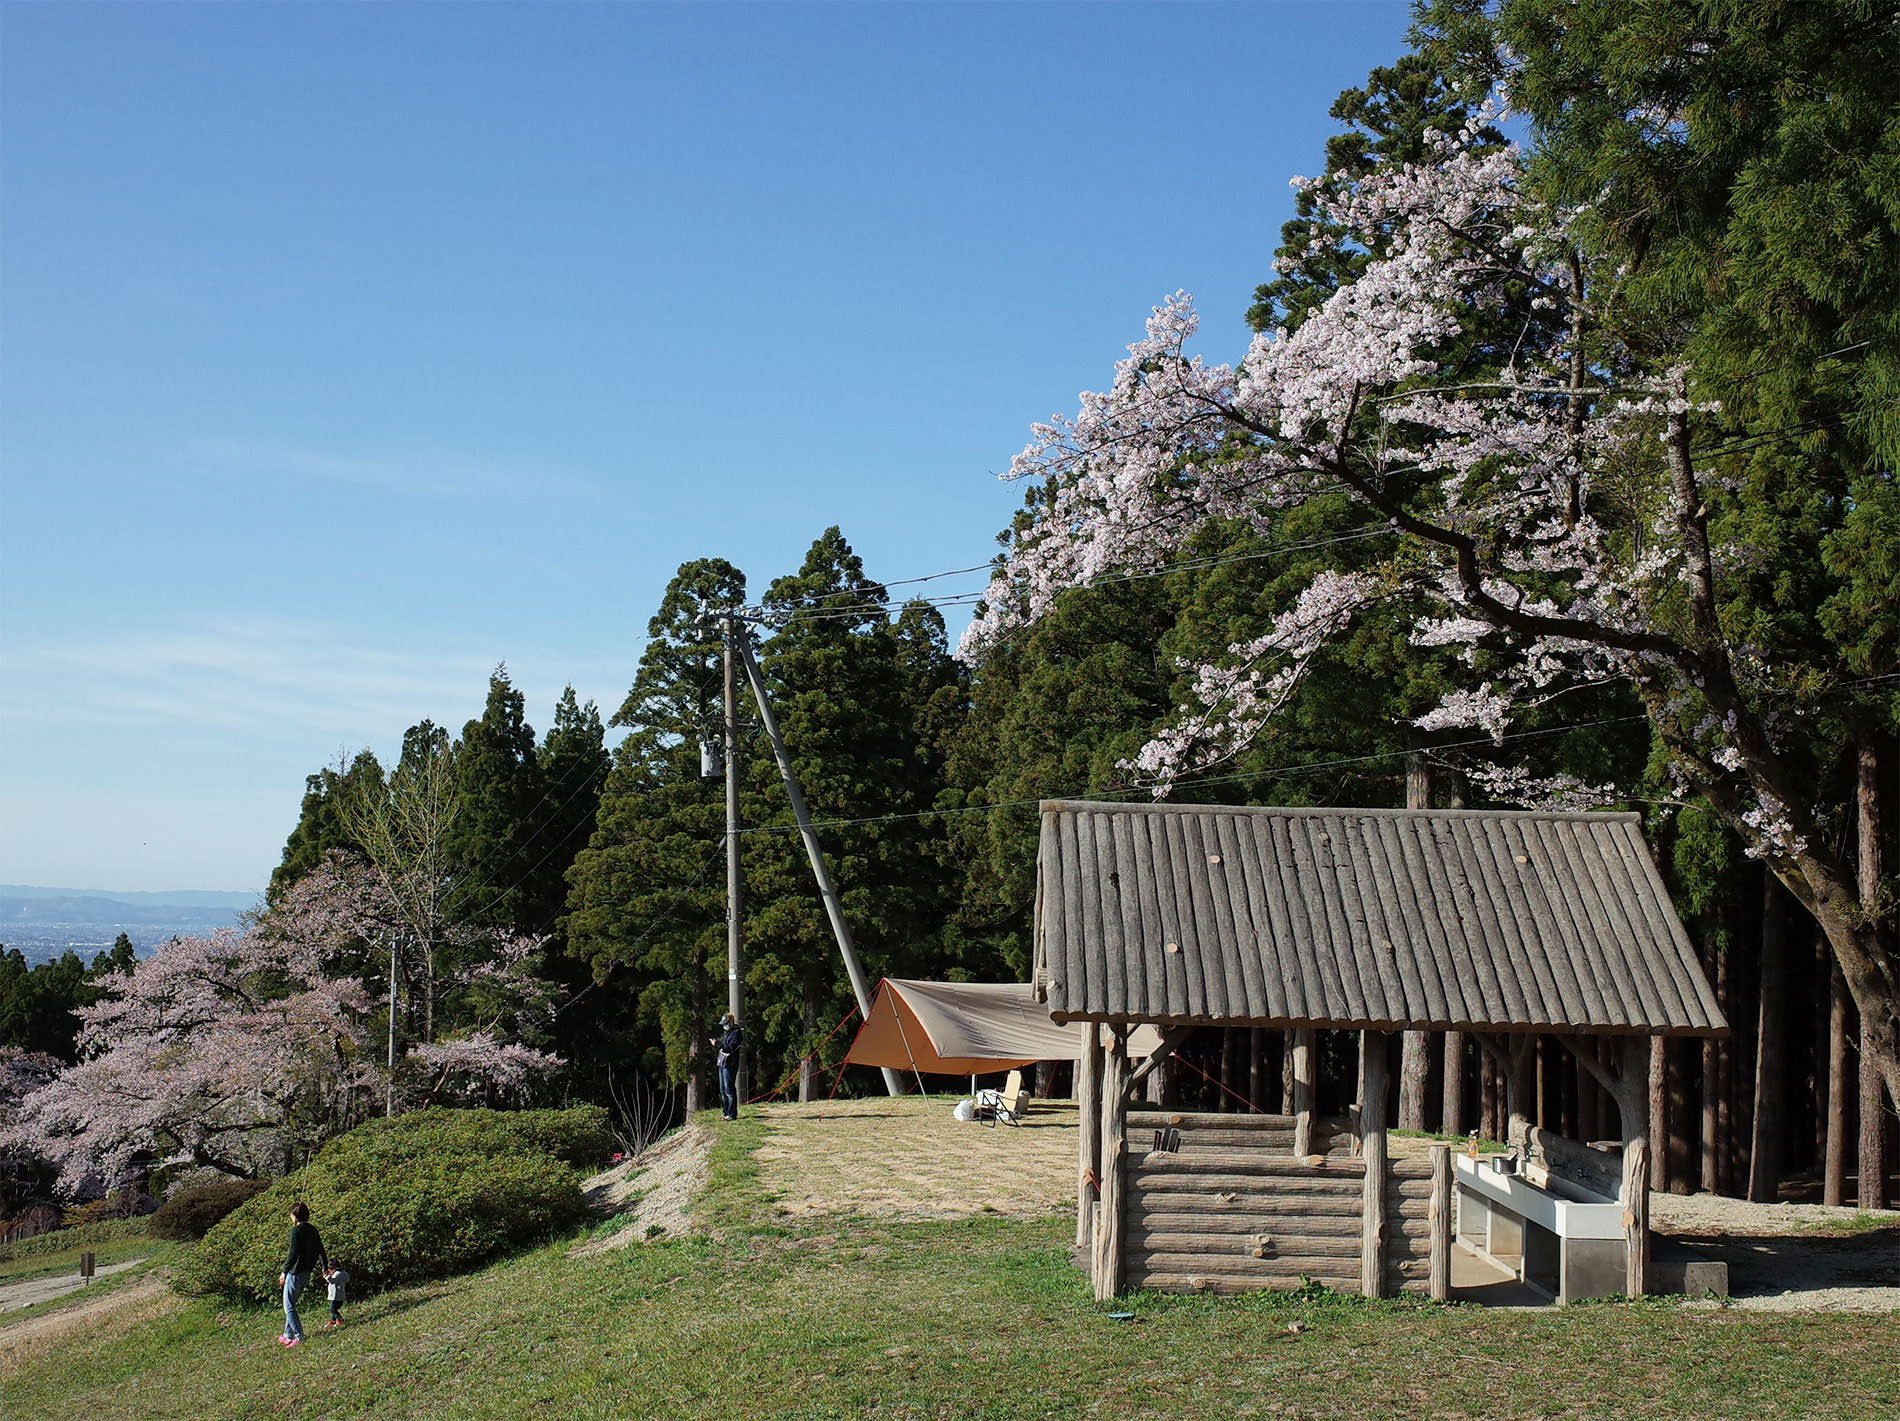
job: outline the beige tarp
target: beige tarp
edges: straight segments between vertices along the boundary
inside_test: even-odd
[[[879,985],[868,1019],[859,1029],[846,1058],[849,1063],[941,1074],[970,1075],[1019,1068],[1038,1060],[1076,1060],[1083,1048],[1085,1024],[1059,1025],[1052,1021],[1045,1006],[1036,1001],[1030,984],[946,983],[885,978]],[[1140,1027],[1131,1035],[1130,1054],[1144,1056],[1153,1050],[1159,1035],[1150,1027]]]

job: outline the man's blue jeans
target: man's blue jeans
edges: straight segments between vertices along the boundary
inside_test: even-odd
[[[283,1302],[285,1317],[285,1337],[295,1340],[302,1340],[303,1333],[296,1303],[309,1277],[308,1273],[290,1273],[285,1275],[283,1291]]]
[[[737,1075],[737,1059],[718,1066],[717,1070],[722,1109],[722,1114],[727,1118],[736,1118],[739,1109]]]

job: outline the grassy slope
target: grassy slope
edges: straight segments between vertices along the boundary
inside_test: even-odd
[[[68,1342],[0,1380],[0,1416],[57,1418],[268,1417],[957,1417],[1223,1418],[1236,1415],[1885,1416],[1900,1413],[1900,1317],[1785,1315],[1604,1306],[1525,1314],[1338,1299],[1137,1299],[1133,1323],[1109,1322],[1066,1260],[1070,1225],[1058,1218],[905,1225],[827,1219],[789,1230],[747,1226],[761,1203],[748,1156],[764,1129],[748,1122],[723,1134],[705,1215],[741,1229],[722,1242],[662,1243],[576,1259],[559,1243],[461,1279],[386,1295],[349,1308],[349,1325],[287,1354],[274,1343],[274,1315],[182,1302],[106,1334]]]

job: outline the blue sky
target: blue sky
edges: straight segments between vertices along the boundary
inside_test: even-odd
[[[1019,496],[994,478],[1040,420],[1099,385],[1156,300],[1181,287],[1197,293],[1210,357],[1238,357],[1245,309],[1290,213],[1289,177],[1317,169],[1335,94],[1402,50],[1403,4],[1074,5],[7,5],[0,20],[0,881],[136,889],[256,889],[277,860],[307,773],[364,744],[386,753],[424,715],[456,727],[479,710],[489,668],[505,659],[542,729],[565,682],[612,713],[626,689],[664,582],[687,557],[725,555],[762,587],[834,521],[884,580],[983,562]]]

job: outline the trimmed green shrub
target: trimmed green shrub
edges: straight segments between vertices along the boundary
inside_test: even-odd
[[[178,1192],[160,1205],[149,1221],[150,1231],[157,1237],[176,1240],[196,1240],[236,1208],[268,1187],[267,1181],[234,1179],[212,1181]]]
[[[62,1228],[0,1248],[0,1263],[13,1261],[20,1258],[60,1253],[68,1250],[81,1249],[117,1239],[144,1236],[149,1232],[150,1215],[93,1223],[71,1228]]]
[[[564,1109],[509,1111],[481,1109],[434,1108],[371,1121],[325,1146],[322,1155],[380,1157],[391,1147],[401,1154],[471,1150],[484,1154],[540,1154],[577,1167],[600,1168],[617,1146],[601,1106],[583,1105]]]
[[[510,1112],[441,1110],[374,1122],[331,1142],[305,1167],[246,1201],[210,1230],[176,1272],[181,1291],[257,1301],[275,1298],[290,1227],[289,1208],[300,1199],[308,1205],[333,1263],[350,1271],[352,1290],[402,1285],[460,1272],[575,1225],[586,1211],[574,1168],[550,1149],[590,1159],[597,1153],[589,1136],[597,1111]]]

